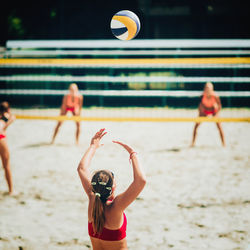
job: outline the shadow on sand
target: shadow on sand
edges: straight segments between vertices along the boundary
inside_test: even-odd
[[[69,147],[73,146],[71,144],[61,143],[56,143],[52,144],[47,142],[39,142],[41,143],[30,144],[22,146],[22,148],[36,148],[49,146],[53,147],[51,146],[56,147]]]

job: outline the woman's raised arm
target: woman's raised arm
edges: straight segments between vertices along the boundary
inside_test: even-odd
[[[78,173],[82,183],[84,189],[89,198],[90,194],[91,196],[92,190],[91,181],[90,176],[89,167],[92,159],[94,155],[97,148],[103,145],[100,143],[101,138],[106,134],[105,129],[102,129],[98,131],[92,139],[89,147],[85,153],[84,154],[78,166]]]
[[[114,203],[115,208],[122,211],[133,202],[143,189],[146,183],[146,177],[142,170],[137,157],[137,153],[129,146],[121,142],[117,141],[113,141],[113,142],[122,146],[129,154],[129,158],[132,162],[133,174],[133,180],[132,182],[125,192],[122,193],[115,198]]]

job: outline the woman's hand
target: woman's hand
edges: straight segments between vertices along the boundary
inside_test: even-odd
[[[198,109],[199,114],[200,116],[204,116],[205,115],[204,110],[205,110],[203,105],[204,104],[200,103]]]
[[[9,119],[10,123],[14,122],[16,119],[15,115],[11,114],[10,115]]]
[[[121,142],[117,141],[114,141],[112,142],[120,145],[130,154],[134,152],[134,150],[129,146]]]
[[[100,141],[102,138],[107,132],[105,132],[105,129],[100,129],[94,136],[91,140],[90,146],[95,146],[93,147],[97,148],[103,145],[104,144],[100,144]]]

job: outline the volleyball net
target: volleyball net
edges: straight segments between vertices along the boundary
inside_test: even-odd
[[[250,116],[250,49],[250,40],[213,40],[137,40],[126,42],[112,40],[58,41],[8,41],[0,59],[0,99],[9,101],[17,118],[24,119],[36,119],[102,121],[125,121],[192,122],[196,121],[203,122],[250,122]],[[210,82],[214,84],[216,93],[220,96],[223,107],[219,118],[197,118],[197,108],[205,82]],[[76,83],[84,99],[81,117],[63,116],[58,116],[63,96],[68,93],[68,88],[71,83]]]

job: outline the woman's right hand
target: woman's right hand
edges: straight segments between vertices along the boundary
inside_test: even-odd
[[[129,146],[119,141],[114,141],[112,142],[120,145],[130,154],[134,152],[134,150]]]
[[[11,114],[10,115],[9,119],[10,123],[14,122],[16,119],[15,115]]]
[[[93,147],[97,148],[103,145],[104,144],[100,144],[100,141],[102,138],[107,132],[105,132],[105,127],[104,129],[100,129],[94,136],[91,140],[90,146],[95,146]]]

